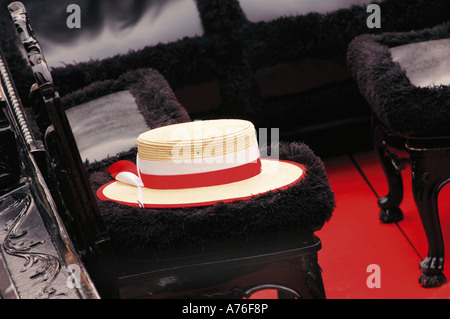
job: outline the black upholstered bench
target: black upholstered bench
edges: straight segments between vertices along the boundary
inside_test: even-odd
[[[374,142],[382,163],[389,185],[389,194],[379,199],[378,203],[381,209],[380,218],[383,222],[396,222],[402,219],[403,215],[399,207],[403,197],[403,188],[401,171],[409,161],[411,165],[413,193],[427,237],[429,248],[427,257],[420,263],[422,274],[419,280],[425,287],[441,286],[446,280],[443,273],[444,259],[444,247],[439,219],[437,200],[441,188],[450,180],[450,68],[448,63],[450,56],[450,22],[429,29],[399,33],[385,33],[378,35],[363,35],[354,39],[348,49],[348,61],[362,94],[367,100],[374,114]],[[406,149],[409,156],[400,158],[396,149]]]
[[[306,178],[290,188],[246,200],[197,208],[147,209],[126,206],[112,202],[99,201],[99,206],[114,246],[120,258],[124,273],[118,281],[120,297],[133,298],[147,296],[151,292],[154,297],[169,297],[180,296],[205,298],[213,296],[230,297],[247,297],[257,290],[269,288],[277,289],[281,295],[299,298],[325,298],[320,269],[317,258],[317,252],[321,247],[320,241],[314,234],[331,216],[334,206],[334,198],[329,186],[321,160],[304,144],[280,144],[280,158],[303,163],[307,169]],[[121,159],[135,160],[136,152],[130,151],[91,165],[90,170],[91,181],[94,191],[113,179],[104,171],[111,163]],[[172,277],[177,279],[167,285],[166,290],[160,287],[162,281]]]
[[[324,298],[325,294],[316,252],[321,248],[320,239],[313,235],[331,216],[335,204],[323,163],[308,146],[302,143],[281,143],[279,145],[279,158],[302,163],[306,169],[306,176],[296,184],[286,189],[268,193],[244,200],[201,207],[158,209],[132,207],[109,201],[97,201],[120,264],[120,273],[117,282],[118,296],[124,298],[158,298],[181,297],[201,298],[218,297],[247,297],[261,289],[277,289],[280,297],[305,298]],[[163,76],[153,69],[141,69],[127,73],[115,80],[98,82],[65,96],[63,100],[65,106],[70,108],[69,118],[76,119],[76,111],[82,112],[87,107],[102,107],[105,98],[111,104],[121,103],[123,97],[135,103],[148,129],[176,123],[191,121],[184,108],[179,103]],[[113,179],[105,170],[119,160],[136,161],[136,147],[123,143],[122,148],[127,150],[95,158],[85,157],[93,191]],[[120,120],[127,122],[126,116],[135,117],[131,111],[121,115]],[[102,148],[102,140],[108,140],[107,136],[97,140],[97,148]],[[109,129],[105,121],[98,131],[103,132]],[[75,136],[82,144],[78,146],[83,149],[82,140],[74,128]],[[94,137],[99,134],[93,128],[90,133]],[[112,132],[118,128],[113,124]],[[117,144],[121,143],[118,135]]]
[[[40,38],[59,93],[63,96],[92,83],[116,78],[128,71],[143,68],[155,68],[167,79],[179,100],[193,118],[213,118],[236,117],[250,120],[258,127],[274,126],[279,128],[284,140],[301,140],[311,146],[317,154],[328,156],[367,148],[370,142],[370,112],[364,107],[365,101],[360,95],[345,62],[347,46],[355,36],[365,33],[376,33],[425,28],[445,21],[450,5],[447,1],[397,0],[294,1],[263,2],[252,5],[254,1],[188,0],[167,1],[163,3],[146,2],[140,11],[117,3],[84,13],[87,17],[82,28],[75,30],[67,28],[65,11],[70,1],[61,1],[43,14],[39,8],[45,0],[36,0],[27,4],[35,30]],[[22,98],[25,102],[32,82],[11,37],[16,37],[5,6],[0,8],[0,22],[3,30],[1,42]],[[367,27],[367,4],[378,3],[382,13],[381,29]],[[98,31],[111,26],[124,26],[127,32],[116,32],[112,29],[111,34]],[[183,12],[183,19],[177,19],[177,12]],[[166,34],[181,37],[168,38]],[[149,12],[156,13],[149,19]]]

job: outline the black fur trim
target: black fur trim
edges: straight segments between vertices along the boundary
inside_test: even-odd
[[[129,90],[134,97],[135,101],[149,128],[154,128],[165,125],[191,121],[190,117],[185,109],[177,100],[172,90],[163,76],[158,71],[151,69],[137,69],[137,70],[126,72],[117,79],[111,79],[92,83],[88,86],[68,94],[62,98],[62,103],[66,109],[115,92],[123,90]]]
[[[115,78],[130,70],[149,67],[158,70],[168,81],[174,90],[187,84],[206,82],[215,79],[230,82],[238,81],[240,76],[249,75],[248,71],[253,71],[282,62],[297,61],[306,57],[319,57],[333,60],[344,64],[348,45],[355,36],[368,33],[417,30],[444,22],[448,17],[450,2],[439,0],[395,0],[373,1],[380,4],[382,21],[380,29],[368,29],[366,22],[367,17],[366,6],[354,6],[324,14],[313,13],[289,17],[282,17],[271,21],[253,23],[248,21],[240,8],[237,0],[224,1],[218,0],[198,0],[197,5],[205,32],[204,36],[187,38],[166,44],[159,44],[106,59],[67,65],[52,70],[59,92],[63,95],[94,82]],[[244,100],[250,92],[257,94],[251,82],[246,92],[240,91]],[[246,78],[246,81],[253,81],[253,78]],[[231,100],[233,92],[228,92]],[[229,72],[231,65],[234,72]]]
[[[354,39],[349,46],[347,60],[362,94],[367,100],[379,120],[392,130],[408,136],[423,137],[450,136],[450,127],[448,123],[450,118],[450,86],[416,87],[408,79],[406,73],[401,67],[399,63],[393,62],[389,48],[410,43],[450,37],[450,21],[433,28],[409,32],[386,33],[378,35],[363,35]]]
[[[261,240],[285,238],[313,232],[319,229],[330,219],[335,206],[335,200],[326,175],[323,162],[303,143],[280,143],[280,159],[287,159],[301,163],[307,168],[306,177],[295,185],[285,190],[275,191],[246,200],[229,203],[221,203],[207,207],[168,209],[142,209],[118,204],[114,202],[97,200],[114,246],[118,253],[163,254],[168,251],[196,249],[198,252],[215,247],[229,248],[247,243],[254,243]],[[93,165],[88,169],[93,191],[113,179],[103,170],[118,159],[128,159],[134,161],[136,154],[133,150]]]

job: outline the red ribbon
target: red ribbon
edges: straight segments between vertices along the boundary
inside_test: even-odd
[[[208,172],[202,173],[179,175],[151,175],[141,174],[141,178],[145,186],[145,187],[155,189],[179,189],[188,188],[205,187],[226,184],[243,180],[253,177],[261,173],[261,160],[259,159],[256,161],[231,168]]]
[[[201,173],[178,175],[149,175],[141,173],[141,178],[145,187],[153,189],[177,189],[203,187],[213,186],[231,183],[244,180],[255,176],[261,173],[261,161],[259,157],[256,161],[248,163],[235,167],[214,171]],[[129,161],[117,161],[106,171],[112,174],[113,179],[118,173],[126,171],[137,175],[136,165]]]

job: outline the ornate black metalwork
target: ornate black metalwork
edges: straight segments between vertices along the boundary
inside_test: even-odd
[[[30,278],[36,279],[41,278],[41,281],[46,283],[35,298],[48,298],[52,295],[56,295],[56,289],[51,286],[61,270],[61,261],[56,257],[46,253],[32,251],[32,248],[45,243],[45,240],[34,241],[32,240],[26,240],[27,230],[20,231],[20,227],[27,215],[31,207],[32,199],[30,195],[22,193],[12,195],[14,201],[1,213],[6,215],[9,211],[20,210],[18,214],[11,220],[6,223],[5,228],[7,234],[2,244],[2,248],[7,254],[25,259],[25,262],[20,272],[24,272],[33,267],[40,266]]]
[[[15,135],[8,120],[3,111],[3,104],[7,102],[2,101],[1,92],[0,93],[0,189],[3,189],[9,187],[15,183],[16,183],[19,178],[20,174],[20,168],[19,164],[17,144],[15,139]]]
[[[52,95],[54,94],[53,87],[53,80],[39,44],[29,23],[26,10],[24,6],[21,2],[13,2],[8,7],[9,10],[14,23],[27,54],[36,79],[37,84],[39,87],[43,96]]]
[[[34,136],[31,123],[28,118],[11,76],[5,57],[0,49],[0,78],[1,82],[0,115],[0,298],[48,298],[52,297],[71,298],[100,298],[78,254],[75,253],[75,247],[63,223],[56,204],[57,200],[47,183],[48,154],[42,142]],[[35,93],[31,100],[38,99],[44,115],[48,115],[48,103],[61,112],[59,101],[56,92],[54,98],[43,98],[39,85],[34,85]],[[67,283],[66,267],[70,270],[77,266],[77,285],[73,287]],[[45,132],[49,127],[53,127],[49,117],[42,117],[37,126]],[[44,88],[46,84],[42,82],[42,76],[38,76],[40,85]],[[67,178],[75,179],[70,170],[66,170],[68,173]],[[28,45],[32,52],[36,53],[36,46]],[[33,64],[39,63],[39,59],[32,58]],[[89,226],[85,231],[90,232]]]
[[[109,271],[114,273],[115,267],[114,255],[107,231],[102,218],[89,182],[88,177],[77,147],[76,141],[65,113],[58,93],[54,88],[52,77],[40,46],[31,28],[25,7],[21,2],[13,2],[8,6],[11,16],[24,48],[34,75],[36,83],[31,87],[31,100],[34,110],[38,109],[41,113],[38,125],[45,140],[46,151],[50,161],[51,171],[48,178],[54,181],[53,186],[49,182],[51,191],[67,229],[78,251],[90,266],[90,274],[94,277],[104,278],[100,281],[106,283],[112,282],[113,275],[108,275]],[[104,288],[97,286],[101,290],[110,290],[112,287]]]

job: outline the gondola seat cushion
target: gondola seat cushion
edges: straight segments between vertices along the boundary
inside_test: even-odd
[[[433,28],[409,32],[386,33],[378,35],[363,35],[354,39],[349,46],[348,55],[348,62],[360,90],[378,119],[386,126],[393,131],[409,137],[429,137],[450,136],[450,81],[448,76],[450,69],[448,62],[450,55],[450,22],[446,22]]]
[[[245,243],[256,243],[260,241],[290,238],[313,233],[324,225],[331,217],[335,204],[335,199],[325,172],[324,162],[305,144],[298,142],[287,143],[279,142],[279,158],[304,164],[306,171],[305,177],[295,185],[283,190],[275,191],[246,200],[201,207],[162,209],[142,209],[119,204],[114,202],[98,200],[98,204],[115,248],[119,253],[134,254],[163,254],[170,251],[195,249],[199,251],[222,247],[227,248],[238,247]],[[95,83],[63,98],[64,103],[74,105],[70,108],[77,108],[76,104],[83,103],[118,91],[129,90],[133,96],[146,124],[149,129],[171,124],[191,121],[185,109],[177,100],[170,87],[161,74],[154,69],[142,69],[126,73],[117,80]],[[105,172],[108,167],[119,160],[136,161],[137,147],[102,159],[86,163],[93,191],[96,192],[99,187],[112,180],[111,174]]]

